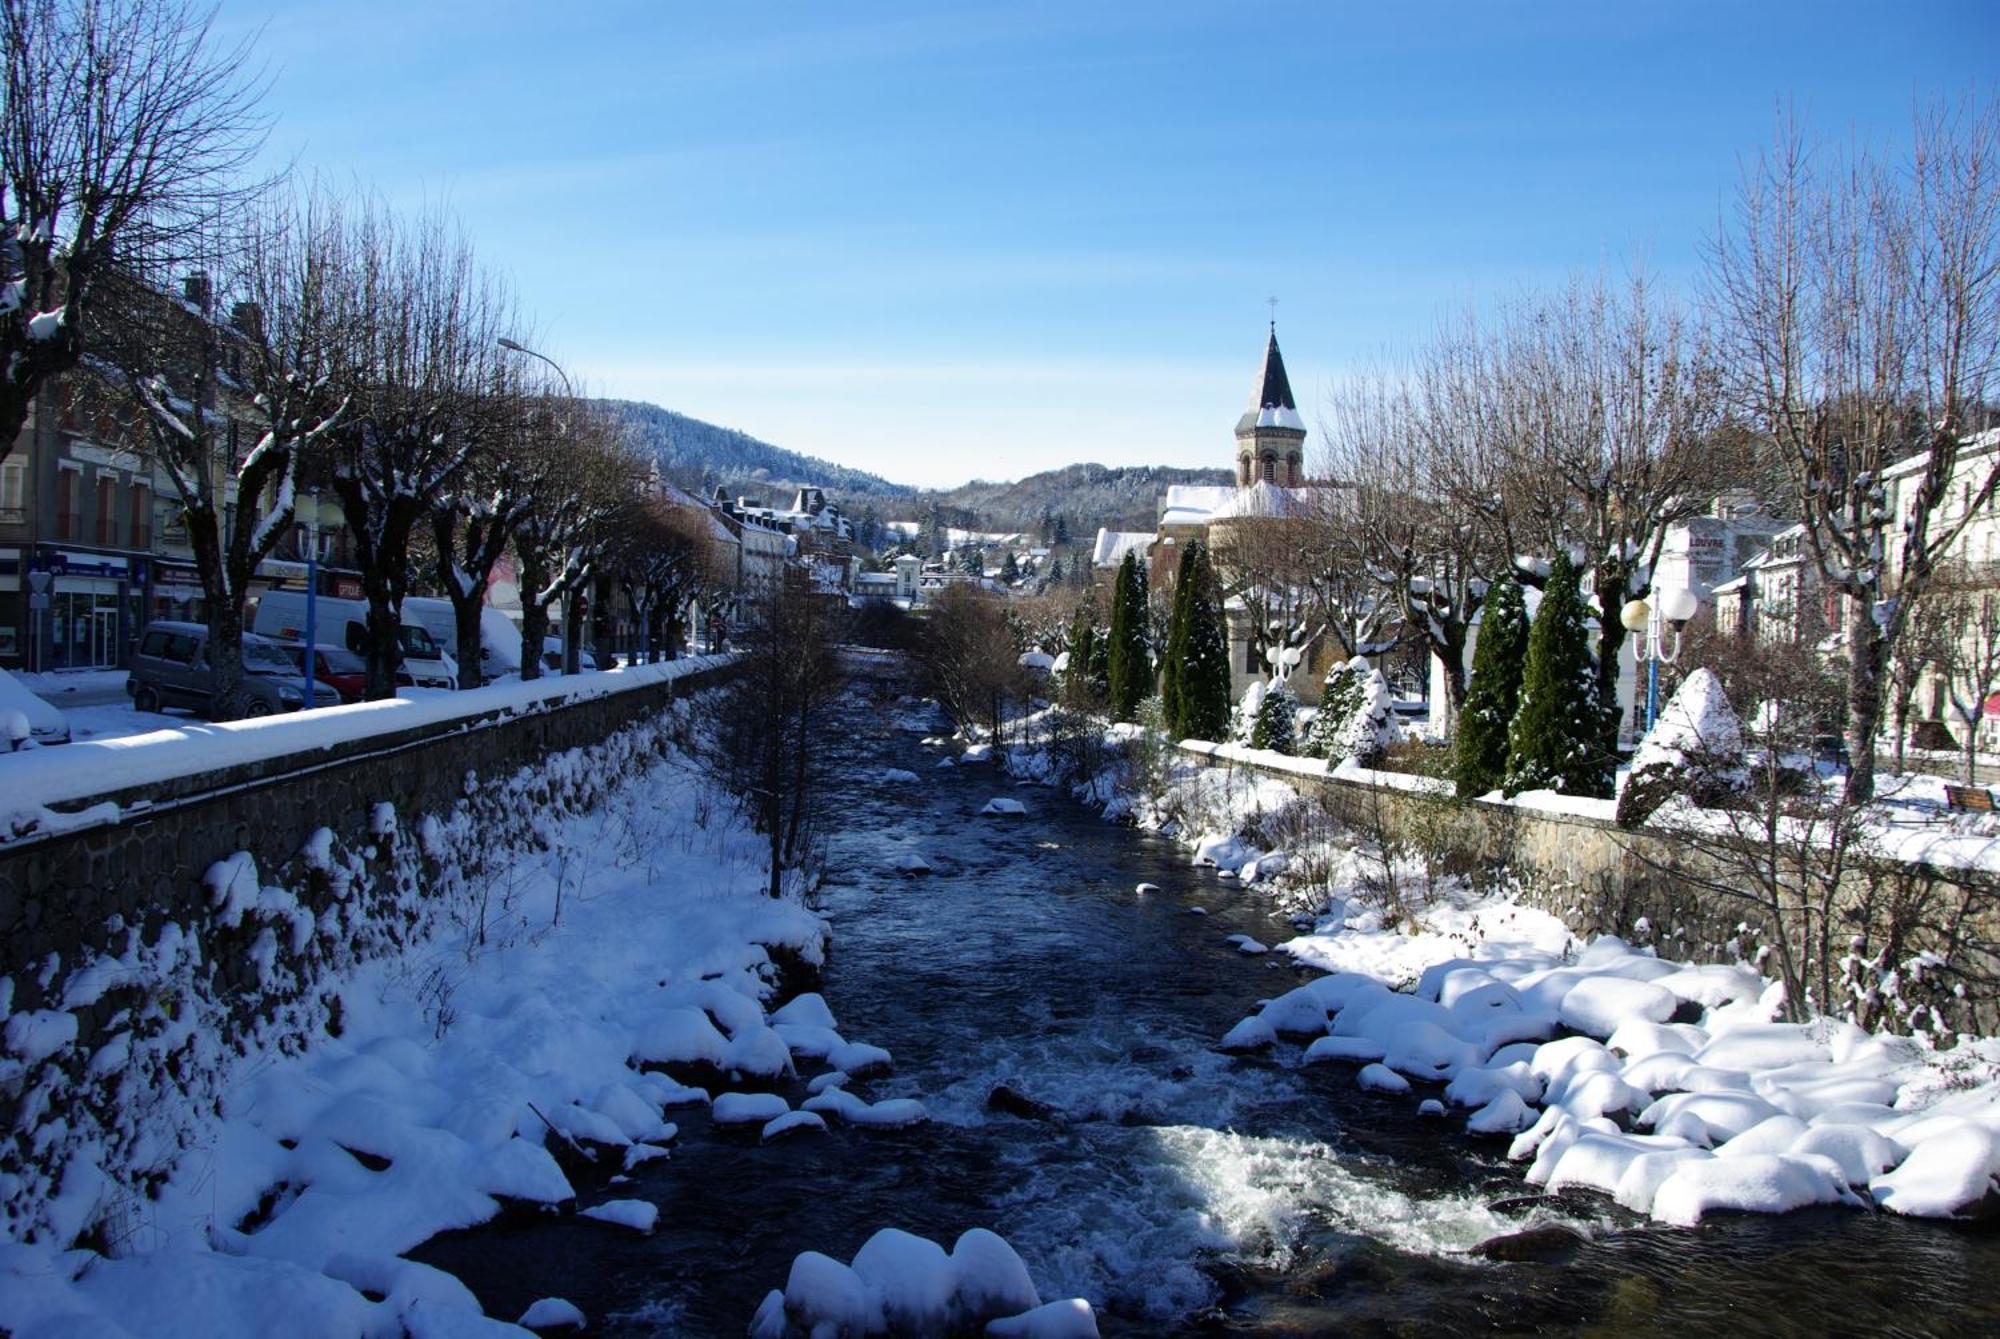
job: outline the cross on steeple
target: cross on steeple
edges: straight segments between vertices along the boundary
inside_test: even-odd
[[[1279,301],[1278,297],[1272,296],[1267,299],[1267,304],[1270,310],[1270,323],[1273,333],[1275,329],[1275,314]]]

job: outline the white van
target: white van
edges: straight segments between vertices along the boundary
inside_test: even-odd
[[[456,663],[423,625],[411,619],[406,610],[401,629],[403,658],[400,669],[418,687],[457,688]],[[344,647],[359,654],[364,653],[367,601],[322,596],[317,597],[314,613],[316,642]],[[275,590],[260,596],[252,630],[261,635],[293,643],[306,640],[307,592]]]
[[[519,672],[521,638],[518,628],[500,611],[489,606],[481,606],[481,674],[484,681],[491,682],[505,675]],[[448,651],[455,651],[457,634],[454,608],[448,599],[433,597],[407,597],[403,603],[403,621],[422,626],[440,646]]]

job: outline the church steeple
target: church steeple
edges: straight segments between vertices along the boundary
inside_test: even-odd
[[[1238,420],[1235,431],[1237,443],[1237,483],[1242,487],[1262,479],[1278,486],[1295,487],[1303,483],[1302,454],[1306,428],[1298,412],[1272,323],[1262,365],[1247,411]]]

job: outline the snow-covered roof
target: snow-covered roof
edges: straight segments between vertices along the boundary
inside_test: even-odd
[[[2000,446],[2000,428],[1991,428],[1960,438],[1960,461],[1988,454]],[[1884,479],[1892,479],[1916,473],[1922,470],[1929,458],[1928,450],[1920,450],[1882,470]]]
[[[1237,490],[1229,500],[1213,512],[1210,519],[1216,521],[1247,518],[1270,519],[1303,517],[1312,513],[1312,503],[1305,489],[1284,488],[1264,480],[1259,480],[1250,486]]]
[[[1238,490],[1234,485],[1170,485],[1161,499],[1159,522],[1160,526],[1205,524],[1215,510],[1229,502]]]
[[[1097,567],[1112,567],[1121,564],[1127,553],[1139,553],[1142,557],[1155,538],[1153,532],[1122,532],[1099,528],[1093,552],[1093,565]]]

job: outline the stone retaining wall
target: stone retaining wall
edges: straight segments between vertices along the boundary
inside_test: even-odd
[[[575,698],[517,699],[455,717],[430,708],[423,724],[395,732],[357,716],[351,739],[78,799],[43,827],[0,845],[0,1024],[0,1236],[62,1231],[70,1177],[109,1177],[106,1191],[137,1205],[219,1092],[230,1054],[239,1049],[291,1050],[316,1033],[341,1030],[340,1006],[326,980],[464,916],[469,883],[534,843],[542,816],[586,811],[687,730],[670,704],[729,675],[726,663],[634,673],[630,686],[593,675]]]
[[[80,812],[107,803],[117,806],[117,816],[73,829],[32,835],[0,847],[0,975],[15,977],[14,1008],[37,1007],[37,992],[27,968],[54,953],[72,961],[78,948],[98,938],[107,916],[135,923],[157,918],[180,920],[202,894],[201,877],[213,863],[239,852],[250,852],[260,869],[275,870],[289,864],[316,830],[327,827],[345,844],[365,843],[377,804],[389,803],[405,823],[450,807],[484,778],[506,773],[555,751],[597,743],[676,698],[716,682],[727,665],[577,701],[538,704],[524,711],[501,709],[327,748],[172,778],[157,784],[93,796],[66,807]]]

